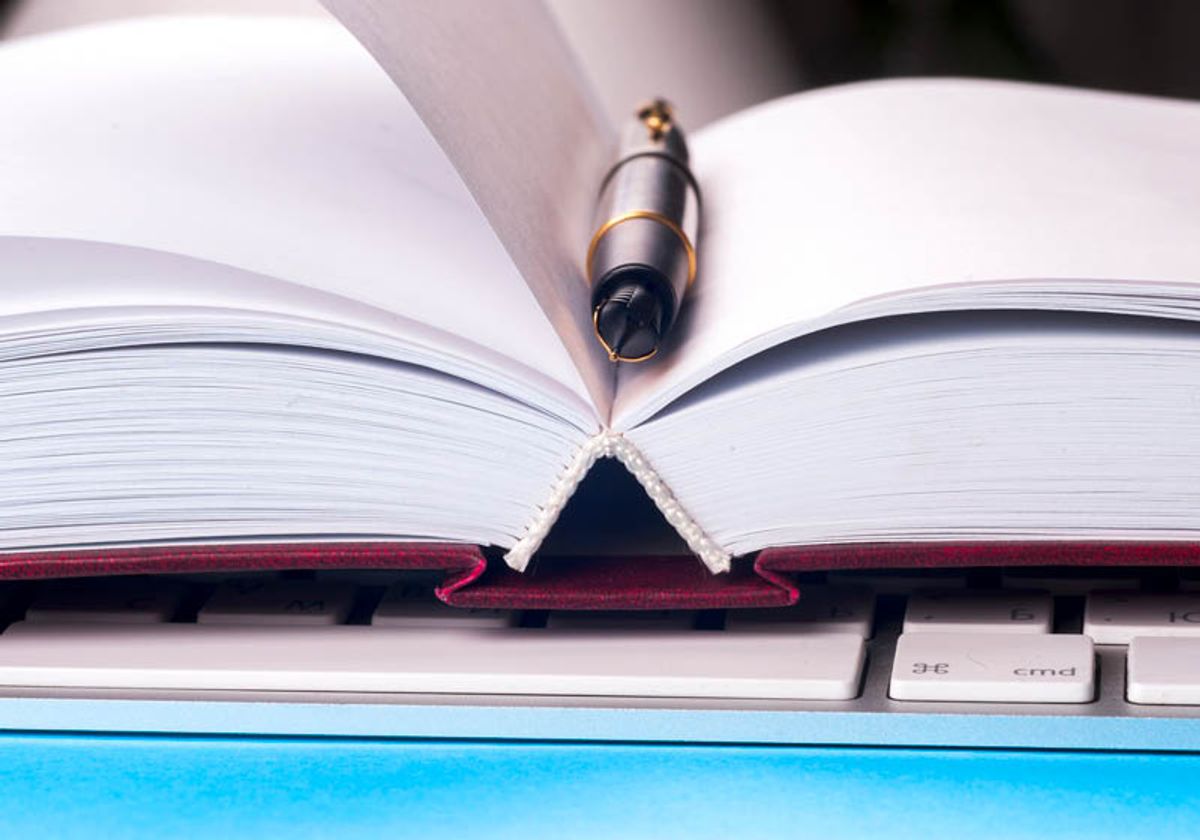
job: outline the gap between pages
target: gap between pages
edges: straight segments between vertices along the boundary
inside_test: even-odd
[[[674,528],[709,570],[715,573],[728,572],[731,565],[731,555],[709,537],[694,519],[690,516],[635,445],[620,434],[606,429],[596,434],[579,451],[560,477],[549,498],[538,510],[522,537],[504,556],[505,561],[513,570],[524,571],[580,484],[597,460],[604,457],[615,458],[626,467],[642,487],[669,524]]]

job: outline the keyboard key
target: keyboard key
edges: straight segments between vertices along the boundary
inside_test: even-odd
[[[1052,631],[1053,613],[1053,600],[1047,593],[985,592],[918,592],[908,598],[903,628],[903,633],[940,632],[1047,633]]]
[[[322,627],[266,626],[252,628],[179,623],[140,627],[121,625],[55,625],[18,622],[0,636],[0,687],[424,693],[841,700],[857,696],[864,656],[863,639],[853,635],[774,635],[685,632],[645,633],[563,633],[550,630],[487,629],[464,633],[422,628],[345,625]]]
[[[490,609],[467,609],[451,607],[438,600],[429,586],[401,583],[391,586],[372,615],[371,624],[377,627],[471,628],[500,628],[512,626],[519,615],[509,611]]]
[[[654,631],[661,630],[685,631],[693,629],[696,618],[695,613],[690,611],[645,610],[623,610],[619,611],[553,611],[548,615],[546,627],[555,630],[565,629]]]
[[[1137,590],[1142,582],[1136,574],[1105,574],[1103,570],[1083,569],[1050,570],[1031,568],[1004,571],[1001,578],[1002,587],[1023,590],[1042,590],[1056,596],[1084,596],[1096,590]]]
[[[870,637],[874,618],[875,594],[867,587],[802,586],[800,599],[795,606],[761,609],[739,609],[726,611],[725,630],[729,632],[792,632],[815,633],[852,633],[865,639]]]
[[[354,589],[352,585],[302,580],[269,580],[250,579],[229,581],[219,586],[198,613],[197,620],[200,624],[269,625],[326,625],[339,624],[345,621],[353,605]]]
[[[1127,658],[1127,698],[1130,703],[1156,705],[1200,705],[1200,638],[1140,636],[1130,640]]]
[[[153,623],[170,621],[178,609],[186,587],[174,580],[137,578],[113,578],[98,580],[67,580],[56,582],[36,598],[26,611],[25,620],[31,622]]]
[[[1092,592],[1088,597],[1085,608],[1083,632],[1099,644],[1127,645],[1136,636],[1200,636],[1200,592],[1150,593],[1131,591]]]
[[[951,570],[927,569],[895,569],[893,570],[856,570],[832,571],[828,573],[828,580],[830,584],[841,586],[865,586],[880,595],[903,595],[922,589],[959,589],[967,587],[967,578],[965,573]]]
[[[929,701],[1078,703],[1091,701],[1094,693],[1094,654],[1092,642],[1087,636],[1046,634],[919,633],[901,635],[898,640],[891,679],[890,696],[898,700],[924,700]]]

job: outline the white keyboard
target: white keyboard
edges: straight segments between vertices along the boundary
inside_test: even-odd
[[[977,570],[927,578],[911,573],[844,573],[802,581],[802,603],[792,608],[694,612],[561,613],[459,610],[439,604],[421,578],[395,575],[391,587],[331,575],[239,576],[214,582],[184,578],[134,578],[4,586],[0,597],[10,621],[0,637],[0,691],[51,696],[65,692],[288,692],[375,695],[719,700],[732,707],[762,701],[825,704],[840,710],[921,711],[1046,707],[1085,714],[1096,705],[1200,711],[1200,593],[1167,573]]]
[[[565,632],[518,628],[327,626],[316,632],[306,625],[257,627],[251,639],[242,627],[166,623],[150,634],[128,625],[97,625],[91,633],[76,623],[57,632],[46,624],[21,623],[9,629],[0,657],[0,680],[9,686],[42,687],[394,693],[737,698],[838,700],[856,695],[864,651],[861,637],[845,635],[752,637],[736,634],[710,639],[699,633],[666,631],[650,639],[641,631]]]

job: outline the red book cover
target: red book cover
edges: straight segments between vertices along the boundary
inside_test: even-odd
[[[523,573],[514,571],[479,547],[459,544],[382,542],[183,545],[0,554],[0,579],[39,579],[110,575],[348,569],[442,570],[444,574],[437,596],[453,606],[531,609],[704,609],[784,606],[804,596],[795,576],[805,572],[851,569],[896,569],[1007,566],[1186,566],[1200,564],[1200,544],[1177,542],[1142,543],[1126,542],[969,542],[824,545],[768,548],[751,557],[737,559],[728,573],[713,574],[691,556],[543,557]]]

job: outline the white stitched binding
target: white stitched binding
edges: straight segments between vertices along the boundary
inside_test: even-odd
[[[597,434],[583,446],[559,479],[548,501],[543,504],[521,538],[505,555],[506,564],[518,571],[524,571],[584,477],[599,458],[613,457],[619,460],[638,481],[667,520],[708,568],[715,573],[729,571],[731,556],[707,536],[700,527],[687,513],[635,446],[618,433],[606,431]]]

